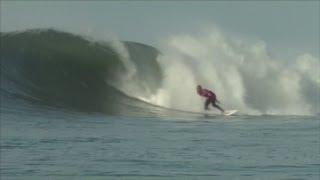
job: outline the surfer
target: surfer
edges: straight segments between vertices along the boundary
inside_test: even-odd
[[[220,103],[217,99],[215,93],[214,93],[211,91],[207,89],[203,88],[199,85],[197,87],[197,91],[198,95],[199,95],[203,97],[207,98],[205,102],[205,110],[206,110],[210,109],[208,107],[211,102],[212,106],[218,109],[223,113],[224,113],[224,109],[223,109],[215,103]]]

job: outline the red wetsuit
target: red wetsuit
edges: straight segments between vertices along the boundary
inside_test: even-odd
[[[217,108],[222,112],[224,112],[224,111],[221,107],[216,104],[217,101],[215,93],[214,93],[211,91],[207,89],[205,89],[200,86],[198,86],[197,92],[200,96],[205,97],[207,98],[205,104],[205,109],[207,110],[210,103],[213,104],[211,105]]]
[[[211,91],[207,89],[202,88],[199,92],[198,90],[198,93],[199,95],[210,99],[211,100],[215,101],[216,99],[216,95]]]

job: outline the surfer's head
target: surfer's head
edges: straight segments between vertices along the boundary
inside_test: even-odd
[[[197,92],[200,92],[202,89],[201,85],[197,85]]]

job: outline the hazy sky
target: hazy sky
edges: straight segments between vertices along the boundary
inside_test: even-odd
[[[225,32],[251,38],[259,39],[265,41],[270,49],[283,50],[283,53],[292,52],[299,53],[308,52],[315,56],[319,57],[319,44],[320,38],[319,33],[320,1],[266,1],[262,2],[258,1],[231,1],[227,2],[219,1],[155,1],[151,2],[145,1],[92,1],[88,2],[84,1],[5,1],[1,0],[1,32],[20,30],[35,28],[55,28],[73,32],[90,34],[95,37],[102,37],[108,35],[117,35],[119,39],[139,42],[156,45],[158,41],[171,35],[184,33],[185,34],[192,34],[201,32],[205,27],[216,25]]]

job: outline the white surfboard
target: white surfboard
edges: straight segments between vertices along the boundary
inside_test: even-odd
[[[226,110],[224,113],[225,116],[229,116],[234,114],[239,110]]]

